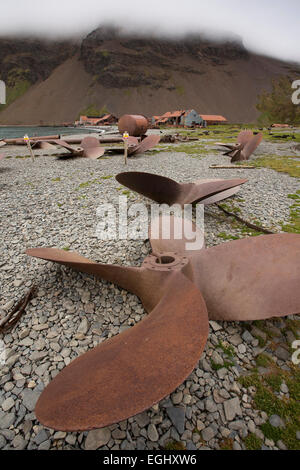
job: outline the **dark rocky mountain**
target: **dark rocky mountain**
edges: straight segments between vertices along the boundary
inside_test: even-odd
[[[176,40],[160,38],[125,35],[118,29],[102,27],[89,34],[80,44],[73,41],[50,42],[36,39],[0,38],[0,78],[6,82],[8,89],[8,105],[0,108],[0,124],[57,124],[74,121],[80,112],[109,111],[117,115],[126,113],[160,114],[169,110],[193,108],[204,114],[223,114],[232,122],[250,122],[257,118],[256,104],[258,95],[264,89],[269,89],[273,78],[288,74],[293,79],[298,78],[299,70],[295,65],[250,53],[239,41],[213,42],[195,35]]]

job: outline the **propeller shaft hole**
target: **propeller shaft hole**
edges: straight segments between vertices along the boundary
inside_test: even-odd
[[[173,263],[175,260],[175,258],[170,256],[162,256],[156,259],[156,263],[165,265]]]

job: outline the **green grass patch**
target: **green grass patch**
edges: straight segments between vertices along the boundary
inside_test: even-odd
[[[262,167],[272,169],[278,172],[286,173],[293,177],[300,178],[300,158],[296,156],[282,156],[268,155],[266,156],[260,157],[252,160],[253,166],[260,168]]]
[[[274,363],[270,357],[262,353],[263,354],[259,354],[256,358],[256,365],[259,367],[267,368],[269,366]]]
[[[108,175],[106,176],[102,176],[101,179],[106,180],[114,177],[112,176],[114,175]]]
[[[237,236],[229,235],[224,232],[220,232],[217,236],[222,239],[225,240],[236,240],[240,238]]]
[[[217,348],[223,349],[222,350],[227,357],[232,358],[235,356],[234,350],[233,346],[229,345],[225,345],[222,341],[219,341]]]
[[[80,183],[78,187],[74,189],[77,191],[81,189],[84,189],[88,187],[93,184],[101,184],[101,182],[97,179],[94,180]]]
[[[245,445],[248,451],[249,450],[260,450],[263,444],[262,440],[259,438],[254,434],[249,434],[244,440]]]
[[[28,80],[16,79],[16,80],[12,82],[12,86],[7,83],[6,92],[6,103],[7,104],[3,105],[0,104],[0,112],[2,111],[12,103],[19,98],[25,94],[29,88],[30,88],[31,84]]]
[[[274,365],[272,373],[268,373],[263,375],[256,372],[250,375],[239,377],[238,381],[246,388],[253,386],[257,389],[254,398],[254,404],[256,408],[266,413],[269,417],[274,414],[279,415],[285,423],[285,427],[278,429],[271,426],[268,422],[260,427],[264,435],[275,442],[282,440],[289,450],[300,450],[300,442],[296,437],[296,433],[300,428],[300,372],[299,368],[290,364],[290,371],[284,371]],[[284,380],[289,389],[289,398],[281,398],[275,394],[279,391],[280,385]]]
[[[283,231],[291,233],[300,233],[300,190],[299,190],[294,194],[290,194],[289,193],[288,198],[294,200],[294,204],[290,207],[290,219],[289,223],[282,225],[282,227]]]

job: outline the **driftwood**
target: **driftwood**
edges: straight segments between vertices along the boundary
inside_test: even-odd
[[[254,224],[246,220],[234,213],[228,211],[220,205],[218,204],[216,204],[217,207],[227,215],[231,217],[233,217],[240,222],[244,224],[250,228],[254,230],[259,231],[266,234],[272,234],[277,233],[272,231],[271,231],[260,226]]]
[[[10,313],[0,320],[0,334],[5,333],[13,328],[17,323],[20,319],[24,312],[27,306],[30,301],[34,296],[36,289],[34,285],[28,292],[17,304]]]
[[[237,165],[213,165],[208,168],[213,169],[254,169],[257,167],[253,166]]]

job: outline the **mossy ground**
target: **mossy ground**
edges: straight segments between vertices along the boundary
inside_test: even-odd
[[[300,178],[300,157],[296,156],[287,156],[269,155],[264,156],[255,159],[250,163],[257,167],[262,167],[272,169],[278,172],[286,173],[293,177]]]
[[[246,388],[254,386],[256,390],[254,397],[254,404],[256,408],[267,413],[268,417],[275,414],[280,416],[285,423],[285,427],[279,428],[273,427],[268,421],[260,427],[265,437],[272,439],[275,443],[280,440],[284,443],[289,450],[300,450],[300,442],[295,435],[300,429],[300,370],[296,366],[290,365],[290,370],[286,371],[277,367],[275,363],[272,363],[261,356],[258,360],[259,364],[271,366],[270,371],[264,374],[259,373],[254,369],[253,373],[247,376],[243,376],[238,379],[242,386]],[[259,445],[259,438],[254,439],[253,435],[249,435],[244,441],[247,448],[249,449]],[[285,382],[289,390],[289,397],[279,397],[280,385]]]
[[[176,450],[174,451],[186,450],[186,449],[183,443],[181,442],[174,441],[170,441],[165,445],[164,450]]]

